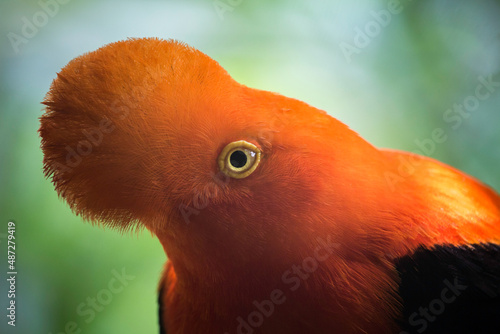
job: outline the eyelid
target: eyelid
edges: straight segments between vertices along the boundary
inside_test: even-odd
[[[261,152],[259,148],[255,145],[244,140],[240,140],[228,144],[222,151],[219,156],[218,161],[219,168],[222,172],[231,177],[239,179],[240,178],[244,178],[250,175],[256,168],[260,162]],[[231,165],[229,160],[232,153],[238,150],[244,151],[249,158],[249,162],[239,169]]]

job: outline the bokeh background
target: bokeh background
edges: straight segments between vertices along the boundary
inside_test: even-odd
[[[306,1],[222,0],[195,1],[67,0],[1,0],[0,8],[0,333],[157,333],[156,287],[165,259],[160,243],[147,232],[125,234],[92,226],[71,213],[42,174],[42,157],[37,131],[42,110],[41,102],[57,72],[72,58],[110,42],[132,37],[155,36],[182,40],[206,53],[221,63],[235,79],[249,86],[274,91],[303,100],[326,111],[347,124],[375,145],[413,151],[439,127],[446,135],[446,140],[429,147],[426,154],[460,168],[500,191],[500,84],[499,68],[500,62],[500,2],[455,0],[417,1],[402,0],[396,8],[393,0]],[[7,326],[6,243],[7,223],[12,220],[17,224],[17,326]],[[114,270],[134,277],[119,292],[110,290]],[[487,98],[473,99],[482,79],[493,81]],[[463,116],[452,110],[465,104]],[[93,298],[97,304],[91,314]]]

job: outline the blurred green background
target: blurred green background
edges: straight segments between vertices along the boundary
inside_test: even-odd
[[[392,1],[273,1],[227,0],[205,1],[135,1],[1,0],[0,5],[0,75],[0,333],[157,333],[156,288],[165,258],[159,242],[147,232],[123,235],[113,230],[98,228],[73,215],[42,174],[42,158],[37,131],[42,110],[41,102],[57,72],[72,58],[110,42],[132,37],[154,36],[179,39],[199,49],[218,61],[237,80],[249,86],[274,91],[303,100],[328,112],[348,125],[375,145],[413,151],[419,149],[417,142],[429,139],[436,128],[442,128],[448,139],[443,143],[437,143],[427,154],[463,170],[500,191],[500,88],[497,83],[479,89],[489,97],[473,98],[483,78],[500,83],[500,1],[403,1],[396,8]],[[17,224],[17,324],[15,328],[7,325],[6,234],[9,219]],[[134,277],[118,292],[109,288],[114,276],[113,270]],[[93,297],[97,300],[94,317],[90,312]],[[464,104],[463,115],[452,109]]]

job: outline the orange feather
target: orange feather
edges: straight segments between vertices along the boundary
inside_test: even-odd
[[[431,246],[438,244],[466,245],[473,243],[500,242],[500,198],[493,190],[457,170],[428,158],[375,148],[339,121],[306,103],[277,94],[247,87],[234,81],[218,63],[202,53],[182,43],[151,38],[117,42],[72,60],[58,75],[45,99],[46,111],[40,121],[45,174],[52,179],[58,192],[76,213],[87,219],[123,229],[144,226],[158,236],[169,258],[162,284],[165,290],[163,319],[169,333],[236,333],[249,326],[257,333],[397,333],[395,322],[401,307],[396,291],[398,278],[392,259],[410,253],[420,245]],[[217,158],[226,145],[239,139],[255,145],[262,152],[260,164],[249,177],[238,179],[221,174]],[[247,323],[253,312],[273,299],[272,315],[254,319],[256,326]],[[402,176],[400,172],[401,158],[412,161],[412,171]]]

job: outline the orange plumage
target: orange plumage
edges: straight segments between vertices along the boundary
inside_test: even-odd
[[[399,280],[393,260],[411,253],[420,246],[430,247],[441,244],[462,245],[500,242],[500,197],[491,189],[459,171],[431,159],[373,147],[346,126],[324,112],[298,100],[244,86],[234,81],[220,65],[202,53],[182,43],[155,39],[131,39],[111,44],[72,60],[58,75],[45,99],[46,113],[42,116],[40,132],[44,157],[44,171],[54,182],[56,189],[76,213],[87,219],[123,229],[144,226],[158,236],[169,258],[161,285],[163,302],[162,321],[169,333],[247,333],[250,329],[256,333],[399,333],[396,320],[401,313],[401,301],[396,291]],[[236,179],[221,172],[217,159],[227,144],[241,140],[254,145],[261,154],[260,163],[250,175]],[[411,160],[414,169],[403,177],[398,170],[401,157]]]

